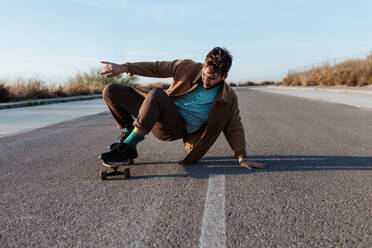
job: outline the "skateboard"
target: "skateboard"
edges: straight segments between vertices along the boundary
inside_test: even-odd
[[[125,178],[130,178],[131,176],[131,172],[129,167],[125,168],[124,171],[119,171],[119,167],[122,166],[126,166],[133,165],[134,163],[133,159],[131,159],[126,162],[106,162],[102,161],[103,166],[104,166],[109,168],[113,170],[110,172],[105,171],[107,170],[101,170],[100,173],[100,179],[103,180],[107,180],[107,177],[115,176],[120,175],[124,175]]]

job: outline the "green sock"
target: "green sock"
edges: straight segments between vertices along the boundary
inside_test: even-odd
[[[133,129],[133,127],[129,127],[131,128],[123,128],[123,132],[127,133],[131,133]]]
[[[135,133],[136,132],[132,131],[129,136],[125,139],[124,143],[126,143],[129,147],[134,148],[135,148],[138,143],[144,140],[144,137]]]

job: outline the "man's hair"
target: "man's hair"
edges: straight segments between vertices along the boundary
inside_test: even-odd
[[[217,73],[222,76],[223,76],[230,70],[232,63],[232,57],[228,50],[224,48],[216,47],[215,47],[207,54],[204,65],[206,67],[213,73]]]

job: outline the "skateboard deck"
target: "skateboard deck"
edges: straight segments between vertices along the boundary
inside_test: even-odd
[[[101,180],[107,180],[109,176],[110,177],[115,176],[122,175],[126,178],[130,178],[131,176],[130,168],[128,167],[129,165],[133,165],[134,163],[133,159],[131,159],[126,162],[106,162],[102,161],[103,166],[110,168],[113,171],[108,172],[105,170],[101,170],[99,175]],[[120,171],[118,168],[122,166],[127,166],[123,171]]]

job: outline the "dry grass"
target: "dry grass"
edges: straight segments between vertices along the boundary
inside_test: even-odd
[[[79,95],[83,95],[100,94],[105,86],[111,83],[116,83],[124,85],[135,85],[136,77],[124,77],[120,75],[114,78],[106,78],[98,74],[99,70],[97,69],[93,69],[88,73],[78,73],[75,77],[70,79],[67,83],[64,89],[67,95],[72,96]]]
[[[322,66],[316,67],[306,71],[289,73],[287,75],[283,80],[282,85],[293,86],[333,86],[337,85],[356,86],[361,86],[372,85],[372,54],[363,59],[347,60],[348,61],[331,66],[327,64]]]
[[[241,82],[241,81],[234,83],[236,82],[230,82],[229,85],[232,86],[238,87],[241,86],[257,86],[274,85],[278,85],[282,83],[280,82],[273,81],[265,80],[267,81],[262,81],[258,82],[250,81]]]
[[[88,73],[79,73],[74,77],[68,80],[68,82],[63,85],[57,86],[48,84],[43,80],[36,78],[27,79],[19,78],[11,82],[4,80],[0,80],[0,102],[4,102],[24,100],[35,99],[41,99],[59,97],[83,95],[100,94],[105,86],[110,83],[117,83],[125,85],[135,85],[136,77],[122,77],[122,75],[114,78],[105,78],[98,74],[98,69],[93,69]]]
[[[9,89],[4,83],[0,82],[0,102],[7,102],[11,100],[11,96],[9,90]]]
[[[12,101],[28,99],[40,99],[53,97],[54,95],[53,91],[55,87],[47,86],[45,82],[39,79],[35,78],[29,79],[18,78],[10,84],[4,81],[0,82],[0,102]]]
[[[233,83],[237,86],[253,86],[257,85],[257,83],[252,81],[244,81],[246,82],[239,81],[241,82]],[[231,83],[230,84],[231,86]]]
[[[149,89],[158,88],[164,89],[164,90],[169,88],[170,86],[170,84],[161,82],[156,82],[158,83],[150,83],[145,85],[141,85],[141,88]]]

